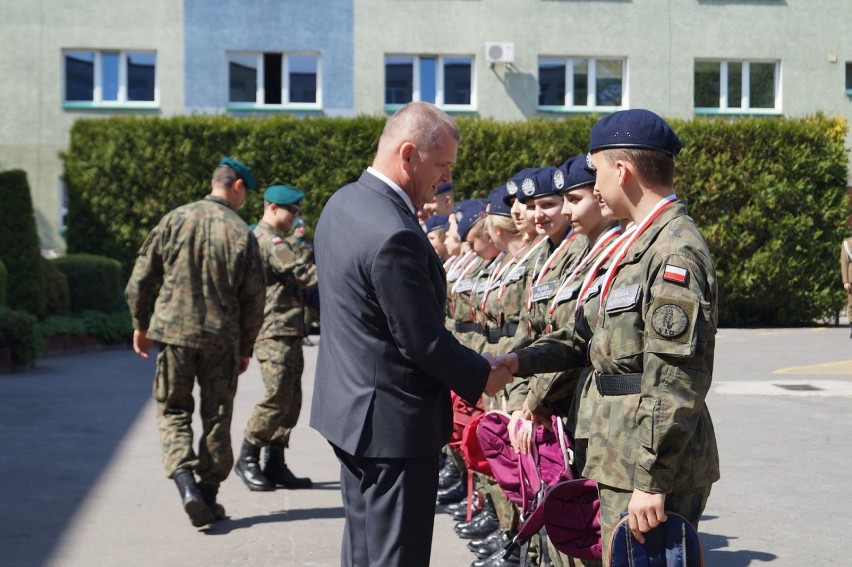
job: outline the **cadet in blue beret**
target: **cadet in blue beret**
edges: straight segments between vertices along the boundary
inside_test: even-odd
[[[526,217],[526,205],[516,198],[519,188],[519,184],[527,176],[532,174],[536,168],[525,168],[518,172],[509,179],[506,184],[506,194],[503,201],[510,206],[511,217],[518,231],[526,243],[535,239],[537,235],[535,227]]]
[[[429,216],[437,214],[452,214],[454,207],[454,186],[452,182],[444,183],[438,185],[432,200],[423,205],[423,210],[425,214]]]
[[[449,257],[446,245],[446,234],[449,227],[449,215],[434,215],[424,220],[424,229],[431,244],[442,261],[446,261]]]
[[[291,185],[275,184],[264,191],[264,216],[254,230],[261,252],[266,290],[263,324],[254,346],[265,389],[265,397],[254,408],[246,426],[244,440],[234,470],[251,491],[270,491],[276,488],[308,488],[313,484],[308,477],[296,477],[285,462],[284,452],[300,413],[302,400],[301,378],[303,367],[303,340],[306,335],[305,321],[306,291],[317,286],[316,269],[309,252],[302,248],[296,249],[291,240],[281,237],[297,222],[304,193]],[[265,448],[267,455],[265,467],[261,469],[260,451]]]

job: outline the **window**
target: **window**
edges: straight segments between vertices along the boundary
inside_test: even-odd
[[[439,56],[387,55],[385,59],[385,105],[392,107],[402,105],[412,101],[430,102],[447,110],[458,109],[468,109],[474,106],[473,56]]]
[[[845,79],[846,91],[847,95],[852,96],[852,62],[846,62],[845,69]]]
[[[158,100],[158,90],[156,78],[156,52],[151,52],[69,50],[64,52],[64,100],[66,106],[146,106],[155,107]]]
[[[539,100],[538,107],[545,110],[614,110],[624,106],[626,59],[604,59],[565,57],[540,57],[538,68]]]
[[[720,61],[696,60],[694,70],[694,104],[696,113],[740,113],[747,114],[780,112],[780,64],[776,62]]]
[[[321,109],[321,99],[319,57],[314,54],[283,53],[277,52],[240,52],[228,54],[229,79],[228,102],[230,108],[264,108],[277,109],[291,107],[310,109]]]

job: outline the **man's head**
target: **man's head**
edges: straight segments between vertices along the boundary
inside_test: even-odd
[[[226,155],[220,161],[214,172],[212,182],[212,194],[222,197],[228,200],[234,211],[245,201],[247,191],[257,189],[257,184],[250,171],[243,163]]]
[[[437,186],[433,199],[429,202],[423,205],[423,210],[429,215],[448,215],[452,213],[454,205],[454,183],[448,182]]]
[[[281,184],[268,187],[264,193],[264,213],[263,220],[280,232],[287,232],[298,218],[304,194],[300,189]]]
[[[306,231],[306,224],[303,219],[300,217],[295,220],[292,226],[293,234],[298,238],[304,238]]]
[[[424,221],[424,229],[430,242],[438,255],[442,259],[447,259],[449,256],[446,245],[446,234],[449,227],[448,215],[433,215]]]
[[[460,136],[458,127],[446,113],[429,103],[414,102],[406,105],[389,118],[381,135],[373,167],[399,185],[411,199],[415,207],[420,207],[432,201],[438,185],[452,181],[451,167],[455,163]]]

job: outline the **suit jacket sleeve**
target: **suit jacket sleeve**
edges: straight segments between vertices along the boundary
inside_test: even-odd
[[[445,327],[443,303],[430,270],[430,263],[436,262],[427,246],[428,241],[412,230],[400,230],[395,232],[378,248],[371,264],[370,274],[379,304],[386,317],[393,340],[402,355],[426,374],[442,382],[470,403],[475,404],[483,392],[490,369],[487,361],[473,351],[461,345]]]

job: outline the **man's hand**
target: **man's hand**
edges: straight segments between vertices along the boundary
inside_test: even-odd
[[[489,358],[489,362],[491,363],[492,369],[502,367],[508,370],[513,375],[517,374],[519,367],[518,359],[516,354],[510,353],[511,354],[501,355],[494,358]]]
[[[133,337],[133,349],[138,355],[144,359],[149,359],[149,351],[154,342],[147,338],[147,330],[134,330]]]
[[[512,382],[513,378],[512,374],[504,367],[496,367],[492,366],[484,391],[487,396],[494,396],[503,388],[507,385]]]
[[[648,493],[638,489],[634,489],[631,499],[628,505],[629,525],[631,531],[638,542],[644,544],[645,540],[643,533],[649,531],[667,520],[664,508],[666,494]]]
[[[238,375],[244,373],[247,369],[249,365],[250,359],[250,357],[246,356],[240,356],[239,359],[239,371]]]

